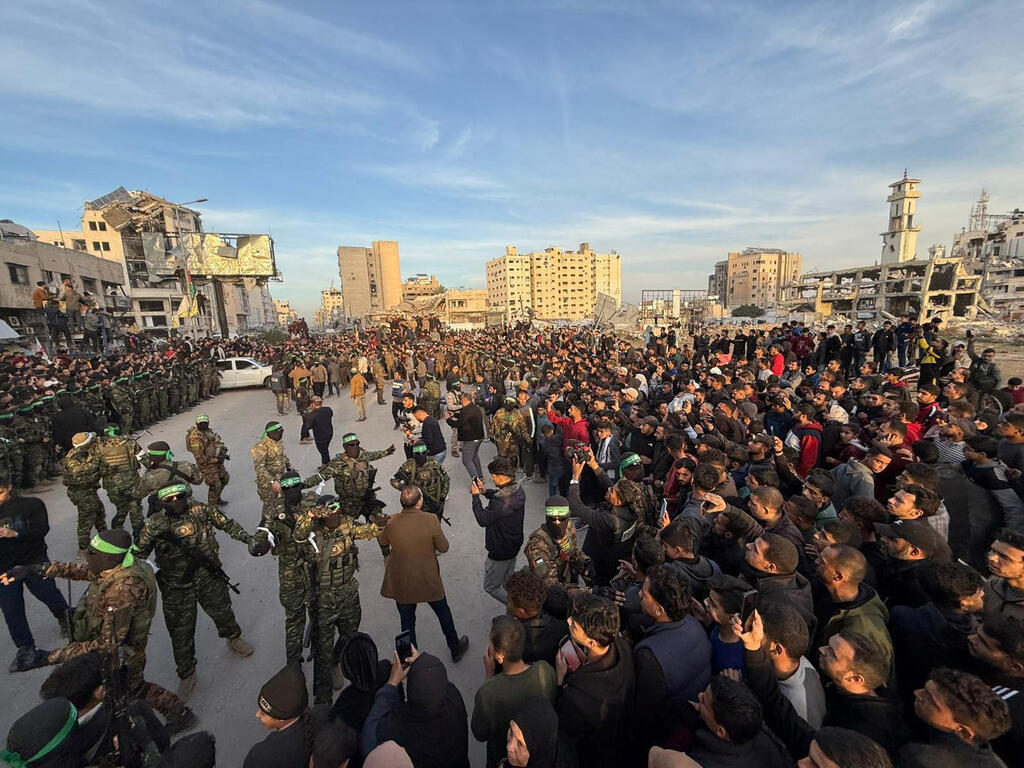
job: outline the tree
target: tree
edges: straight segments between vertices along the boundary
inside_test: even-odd
[[[764,309],[754,304],[745,304],[733,309],[731,313],[733,317],[747,317],[754,318],[763,316],[765,313]]]

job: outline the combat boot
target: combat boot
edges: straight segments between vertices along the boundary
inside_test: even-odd
[[[238,637],[229,639],[227,642],[228,647],[232,652],[241,657],[250,657],[254,652],[254,648],[240,636]]]
[[[28,671],[49,664],[48,657],[50,652],[36,649],[33,644],[19,647],[15,658],[9,666],[9,673],[14,673]]]
[[[195,671],[190,676],[181,679],[177,695],[178,699],[182,702],[188,701],[194,691],[197,681]]]
[[[182,713],[177,717],[166,720],[165,727],[168,736],[172,737],[176,735],[192,728],[198,723],[198,719],[194,712],[188,707],[184,707]],[[194,680],[194,674],[191,679]]]

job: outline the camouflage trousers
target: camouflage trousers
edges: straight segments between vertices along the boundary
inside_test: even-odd
[[[221,493],[230,480],[229,474],[223,465],[217,463],[210,465],[204,465],[199,467],[199,469],[204,481],[208,486],[208,498],[207,503],[219,505],[221,498]]]
[[[199,395],[203,400],[209,397],[210,382],[208,376],[204,376],[200,378],[199,387]]]
[[[6,446],[7,451],[0,456],[0,471],[4,477],[9,478],[14,489],[18,489],[22,487],[22,473],[24,462],[23,455],[23,451],[18,443],[11,441]]]
[[[22,488],[32,488],[39,482],[43,474],[45,465],[47,452],[46,445],[40,442],[26,442],[24,446],[23,455]]]
[[[136,425],[134,410],[132,409],[126,409],[123,411],[116,411],[117,415],[119,416],[121,429],[120,431],[122,435],[128,435],[132,433]]]
[[[148,399],[144,402],[140,402],[137,415],[138,419],[138,426],[143,428],[149,425],[152,421],[152,415]]]
[[[157,393],[157,410],[158,418],[162,419],[167,417],[170,413],[169,408],[169,396],[166,388],[161,387]]]
[[[219,636],[226,639],[234,639],[242,634],[234,614],[227,585],[222,581],[211,576],[205,570],[199,569],[190,583],[182,584],[180,574],[173,580],[162,571],[156,575],[161,590],[163,615],[171,639],[172,651],[178,676],[183,679],[193,675],[196,667],[195,642],[195,630],[197,618],[197,604],[212,619],[217,627]]]
[[[98,494],[98,486],[91,485],[85,486],[72,486],[67,486],[67,495],[78,511],[77,537],[79,549],[86,549],[91,539],[93,527],[97,531],[106,530],[105,511]]]
[[[330,704],[332,700],[332,686],[331,669],[337,662],[335,647],[341,648],[358,630],[361,620],[361,610],[358,580],[352,579],[349,583],[335,588],[328,593],[319,595],[315,612],[316,621],[313,645],[314,659],[314,670],[313,687],[315,704]]]
[[[282,560],[279,564],[279,577],[280,581],[279,598],[285,613],[285,646],[287,663],[300,662],[303,654],[303,644],[307,610],[309,606],[309,586],[305,565],[294,565]]]
[[[144,670],[146,662],[146,650],[144,645],[142,648],[128,648],[125,657],[125,662],[127,674],[127,687],[132,693],[134,697],[144,700],[167,720],[179,717],[184,714],[185,705],[174,693],[157,684],[149,682],[144,679]]]
[[[103,479],[103,487],[116,510],[111,522],[111,528],[121,528],[126,519],[130,519],[134,538],[138,538],[145,520],[140,501],[136,499],[134,493],[138,483],[138,477],[133,473],[122,473],[108,476]]]

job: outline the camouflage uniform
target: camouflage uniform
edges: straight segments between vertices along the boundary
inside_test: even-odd
[[[135,374],[131,381],[130,385],[136,410],[135,416],[138,423],[138,428],[146,428],[151,424],[152,418],[150,410],[149,391],[148,383],[144,382],[143,378],[144,374]]]
[[[158,582],[162,595],[163,614],[170,636],[178,677],[184,679],[195,673],[195,629],[198,603],[217,626],[220,637],[230,640],[241,636],[241,630],[233,612],[227,583],[203,568],[193,566],[177,542],[199,551],[219,566],[219,546],[213,528],[222,530],[235,539],[248,545],[252,538],[238,523],[224,515],[215,506],[193,503],[182,516],[172,516],[162,509],[147,519],[135,548],[137,555],[144,558],[155,549]]]
[[[184,482],[199,485],[203,485],[203,476],[196,465],[190,462],[178,462],[165,460],[156,466],[146,470],[142,474],[135,489],[135,498],[140,500],[150,497],[150,503],[145,513],[153,514],[156,509],[156,493],[165,485],[171,482]]]
[[[316,494],[306,492],[295,510],[288,510],[279,495],[274,501],[271,514],[262,520],[261,527],[269,531],[273,538],[272,553],[278,558],[279,600],[285,612],[285,642],[287,663],[300,662],[302,658],[303,637],[309,600],[309,557],[313,550],[306,541],[308,530],[300,543],[297,539],[297,520],[316,505]]]
[[[135,400],[133,392],[128,385],[129,377],[120,377],[111,385],[109,395],[112,408],[118,414],[122,434],[127,435],[134,431],[136,425],[135,416]]]
[[[394,477],[390,481],[391,486],[400,492],[408,483],[401,480],[397,475],[406,473],[411,479],[411,484],[417,485],[423,492],[427,496],[438,505],[438,510],[427,510],[434,512],[440,518],[444,510],[444,504],[450,488],[450,479],[446,471],[440,463],[433,459],[428,458],[422,465],[417,465],[415,459],[410,459],[403,463]],[[424,509],[426,509],[426,500],[424,500]]]
[[[119,436],[103,436],[98,439],[97,453],[101,463],[103,487],[116,510],[111,523],[112,528],[121,528],[126,518],[130,518],[133,531],[133,537],[137,539],[144,522],[141,506],[136,494],[139,483],[139,463],[137,456],[141,449],[135,439]]]
[[[49,441],[49,435],[42,426],[41,422],[34,413],[36,405],[32,403],[18,409],[14,419],[14,427],[17,437],[23,446],[22,487],[27,489],[35,486],[43,475],[45,464],[47,445]]]
[[[384,366],[380,361],[375,359],[371,367],[378,404],[385,404],[384,393],[385,387],[385,383],[388,379],[388,374]]]
[[[490,433],[496,444],[498,457],[505,458],[512,462],[513,466],[516,466],[519,449],[519,443],[529,441],[529,434],[524,415],[518,408],[513,409],[501,408],[494,414]]]
[[[199,398],[199,387],[198,376],[194,370],[188,369],[184,371],[184,379],[185,383],[187,404],[191,407],[197,403]]]
[[[338,455],[316,473],[303,481],[303,488],[311,488],[326,480],[333,479],[335,494],[341,504],[343,513],[353,518],[361,516],[367,517],[375,511],[374,502],[373,484],[377,469],[369,464],[394,453],[394,445],[387,449],[379,451],[368,451],[361,449],[357,458],[353,459],[342,453]]]
[[[107,408],[105,395],[102,387],[98,384],[93,384],[83,391],[82,401],[83,405],[96,419],[99,424],[106,424],[108,420]]]
[[[9,480],[15,489],[20,487],[21,469],[23,460],[20,446],[10,426],[13,414],[5,413],[0,415],[0,476]]]
[[[152,570],[145,562],[137,560],[129,566],[112,568],[96,576],[84,565],[71,563],[51,563],[44,573],[45,578],[64,578],[91,582],[74,611],[70,641],[67,646],[50,654],[51,663],[60,664],[92,651],[109,652],[115,645],[125,648],[124,660],[129,690],[136,696],[143,699],[167,719],[175,719],[184,715],[185,707],[175,694],[144,679],[148,636],[157,601],[157,582]]]
[[[274,502],[279,498],[273,487],[273,483],[279,480],[282,475],[292,467],[291,462],[285,454],[283,442],[264,436],[250,451],[254,466],[258,495],[263,503],[263,509],[261,517],[265,519],[274,512]]]
[[[68,498],[78,510],[78,545],[80,550],[84,550],[89,544],[93,528],[99,531],[106,530],[105,511],[98,495],[98,491],[102,472],[101,460],[97,451],[92,445],[82,448],[71,449],[62,462],[63,483],[67,488]]]
[[[315,552],[310,555],[312,577],[316,586],[314,646],[314,700],[316,704],[330,704],[332,697],[331,669],[337,662],[334,649],[341,646],[358,631],[361,619],[358,582],[355,577],[358,566],[358,550],[354,541],[374,539],[383,531],[383,526],[374,523],[357,524],[352,517],[342,513],[339,526],[332,530],[325,525],[314,525],[318,516],[328,511],[326,507],[319,507],[300,517],[295,532],[296,538],[304,541],[308,539],[315,544]]]
[[[170,414],[178,414],[182,409],[183,392],[182,390],[181,367],[175,364],[170,367],[166,377],[166,384],[165,388],[168,396],[168,409]]]
[[[199,397],[206,400],[210,395],[210,388],[209,361],[201,361],[196,367],[199,384]]]
[[[155,387],[156,401],[156,417],[161,420],[169,416],[171,413],[169,406],[170,402],[169,395],[169,390],[166,379],[168,373],[161,368],[158,373],[162,380],[161,385]]]
[[[196,460],[196,465],[208,487],[208,503],[220,505],[221,492],[229,481],[230,477],[223,463],[223,457],[227,455],[227,450],[218,434],[210,429],[202,430],[194,426],[186,434],[186,447]]]
[[[652,535],[656,535],[659,530],[658,519],[660,508],[660,504],[652,487],[645,483],[632,481],[622,477],[618,482],[619,492],[624,502],[626,507],[630,508],[637,521]]]
[[[440,418],[440,387],[435,378],[431,375],[424,385],[420,399],[420,405],[431,415],[438,419]]]
[[[528,568],[542,578],[549,587],[555,585],[572,586],[576,585],[580,574],[585,573],[591,559],[577,547],[575,525],[570,521],[568,525],[566,545],[564,549],[552,537],[547,528],[543,525],[531,533],[523,550],[527,560]]]

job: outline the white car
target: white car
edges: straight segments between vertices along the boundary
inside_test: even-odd
[[[245,357],[235,357],[214,361],[222,376],[221,387],[223,389],[257,386],[265,386],[272,373],[272,367],[253,358]]]

